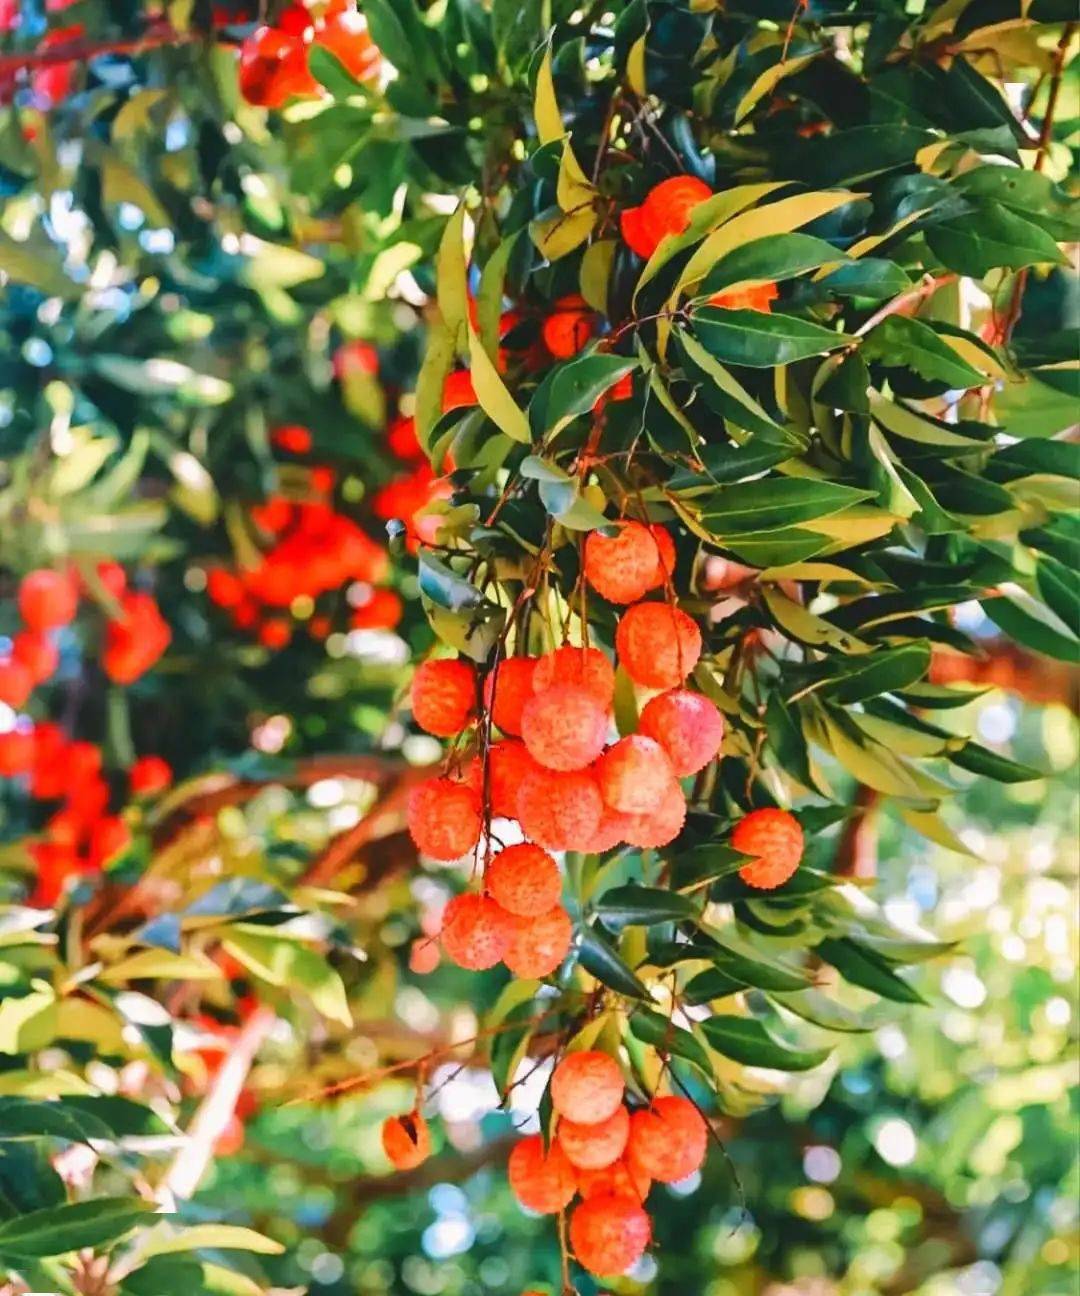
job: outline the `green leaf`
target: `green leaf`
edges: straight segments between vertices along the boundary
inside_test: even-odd
[[[729,485],[717,491],[701,503],[701,517],[719,537],[791,528],[803,523],[834,515],[862,500],[870,498],[872,492],[832,482],[800,477],[772,477],[765,479]]]
[[[761,1022],[753,1018],[724,1015],[717,1015],[702,1022],[701,1027],[711,1047],[723,1055],[744,1065],[788,1071],[803,1071],[815,1068],[829,1057],[831,1049],[798,1050],[778,1041],[769,1033]]]
[[[676,329],[675,338],[687,361],[713,383],[713,387],[705,393],[706,403],[719,408],[725,418],[738,427],[784,445],[790,440],[784,429],[771,418],[760,405],[742,386],[688,331]]]
[[[916,641],[842,661],[830,662],[830,669],[835,667],[840,673],[838,678],[826,686],[825,692],[832,700],[848,705],[907,687],[922,679],[930,666],[930,648],[928,643]]]
[[[646,987],[615,951],[601,929],[586,926],[582,934],[579,950],[579,962],[590,974],[616,992],[636,999],[647,1000],[651,997]]]
[[[491,1041],[490,1062],[492,1076],[499,1094],[505,1096],[520,1062],[527,1053],[529,1042],[535,1029],[536,1013],[536,1004],[532,998],[512,1009],[499,1024],[501,1028]]]
[[[779,313],[768,314],[750,310],[727,310],[716,307],[703,307],[692,312],[694,332],[706,350],[723,363],[763,368],[783,365],[832,351],[853,341],[852,337],[793,316]]]
[[[863,354],[868,360],[876,359],[892,368],[909,368],[923,378],[947,383],[950,388],[963,390],[982,385],[985,377],[961,358],[931,327],[922,321],[894,314],[882,321],[868,333],[863,343]]]
[[[513,440],[528,444],[532,440],[527,418],[506,387],[495,366],[471,326],[467,323],[471,374],[478,401],[486,414],[499,429]]]
[[[863,297],[879,300],[898,296],[910,288],[911,280],[905,271],[892,260],[878,258],[863,258],[840,267],[817,281],[820,287],[838,296]]]
[[[722,939],[713,935],[715,947],[710,954],[718,970],[753,987],[765,990],[792,991],[806,988],[810,983],[809,978],[800,970],[776,959],[771,959],[750,948],[735,936],[725,933]]]
[[[155,1205],[134,1197],[102,1198],[35,1211],[0,1223],[0,1255],[16,1258],[57,1256],[84,1248],[98,1247],[113,1243],[128,1233],[142,1221],[159,1212]]]
[[[464,337],[464,331],[468,318],[468,296],[466,280],[467,271],[464,244],[465,203],[461,201],[445,226],[436,257],[436,287],[439,310],[443,320],[459,347]]]
[[[985,613],[1001,630],[1021,644],[1045,655],[1074,664],[1080,664],[1080,641],[1049,622],[1048,617],[1040,613],[1038,603],[1026,596],[1021,602],[1018,596],[985,599],[981,601]]]
[[[543,410],[543,427],[538,429],[544,439],[551,438],[576,417],[591,412],[598,399],[621,378],[639,368],[639,362],[635,359],[612,355],[594,353],[578,357],[560,366],[554,373]]]
[[[276,986],[306,991],[315,1007],[326,1017],[348,1028],[353,1024],[342,979],[322,955],[291,939],[267,936],[230,926],[223,942],[224,948],[257,976]]]
[[[684,987],[682,998],[684,1003],[689,1006],[700,1006],[742,991],[748,988],[748,984],[728,971],[717,968],[709,968],[694,976]]]
[[[1038,226],[1000,205],[985,200],[971,214],[962,218],[931,224],[926,231],[927,242],[933,252],[950,269],[978,279],[998,268],[1020,269],[1037,264],[1067,264],[1068,260],[1050,235]]]
[[[911,1004],[925,1004],[925,1001],[916,989],[897,975],[887,959],[865,945],[846,937],[823,940],[816,948],[817,954],[838,970],[845,979],[854,984],[896,1002]]]
[[[848,255],[821,239],[801,233],[789,233],[751,240],[723,256],[701,283],[702,295],[716,293],[734,286],[781,281],[823,266],[843,263],[849,260]]]
[[[658,1050],[663,1055],[671,1055],[682,1058],[692,1064],[707,1078],[712,1080],[713,1070],[707,1053],[698,1040],[685,1028],[669,1021],[659,1013],[647,1008],[637,1008],[629,1018],[629,1027],[635,1037]]]
[[[594,906],[607,925],[617,928],[628,926],[647,926],[670,921],[693,920],[698,916],[698,908],[690,898],[665,888],[651,887],[631,883],[608,890]]]
[[[836,1032],[849,1033],[865,1033],[875,1029],[890,1020],[893,1010],[887,1010],[888,1015],[882,1014],[875,1015],[873,1011],[857,1013],[838,1003],[817,989],[810,988],[792,992],[771,992],[769,996],[774,1002],[805,1020],[821,1028]]]
[[[957,750],[947,753],[951,763],[978,775],[992,779],[998,782],[1011,783],[1027,782],[1045,777],[1044,772],[1010,759],[970,741]]]
[[[309,70],[316,80],[336,98],[344,99],[364,92],[365,88],[344,65],[335,53],[320,43],[313,42],[307,46],[307,61]]]

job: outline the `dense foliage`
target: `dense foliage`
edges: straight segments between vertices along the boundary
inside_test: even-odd
[[[1077,662],[1074,203],[1069,199],[1073,13],[1057,0],[614,5],[384,1],[287,6],[255,20],[240,7],[29,4],[3,6],[0,431],[0,901],[0,1255],[15,1292],[263,1291],[273,1281],[372,1291],[599,1290],[698,1291],[711,1256],[744,1267],[745,1282],[819,1277],[804,1251],[871,1291],[912,1290],[940,1269],[1016,1254],[1012,1290],[1056,1289],[1061,1251],[1024,1252],[1019,1224],[974,1249],[934,1222],[991,1206],[1002,1216],[1067,1174],[1061,936],[1050,937],[1011,1005],[993,940],[957,921],[986,906],[954,872],[985,832],[1071,758],[1068,738],[1017,752],[973,704],[972,662],[1001,638],[1054,662]],[[388,1241],[379,1191],[440,1186],[480,1168],[475,1209],[503,1211],[506,1157],[518,1198],[559,1218],[545,1233],[517,1217],[481,1237],[475,1269],[424,1270],[410,1222]],[[990,983],[1013,1051],[985,1090],[975,1080],[986,1031],[941,1012],[948,1062],[906,1047],[904,1021],[933,1009],[940,982],[957,1009],[978,1010]],[[424,1252],[436,1262],[456,1254],[461,1200],[434,1188]],[[597,1126],[612,1121],[628,1159],[598,1187],[582,1175]],[[873,896],[859,848],[886,797],[885,894]],[[950,1154],[898,1185],[893,1172],[956,1125]],[[395,1176],[339,1186],[382,1166],[370,1125],[377,1115]],[[274,1166],[264,1178],[244,1168],[245,1123]],[[841,1191],[867,1235],[827,1226]],[[522,835],[564,856],[557,874],[539,849],[498,860]],[[583,1107],[567,1077],[587,1064],[600,1079]],[[506,1116],[477,1117],[497,1104],[539,1133],[514,1145]],[[502,1237],[530,1240],[525,1263],[498,1261]],[[966,1195],[969,1174],[999,1179],[986,1203]],[[1039,892],[1040,911],[1068,914],[1064,887]],[[1046,1151],[1009,1175],[1021,1139]],[[886,1085],[904,1111],[868,1110]],[[1018,1043],[1037,1021],[1040,1056]]]

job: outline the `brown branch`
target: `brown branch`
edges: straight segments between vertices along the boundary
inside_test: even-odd
[[[955,281],[959,276],[955,274],[947,274],[935,277],[928,274],[918,286],[887,303],[858,328],[855,333],[856,338],[863,336],[885,319],[893,315],[905,313],[911,308],[915,308],[940,288]]]
[[[866,879],[876,877],[878,854],[878,833],[877,829],[880,795],[875,789],[860,784],[856,791],[853,806],[854,813],[846,823],[837,845],[834,872],[839,877]]]

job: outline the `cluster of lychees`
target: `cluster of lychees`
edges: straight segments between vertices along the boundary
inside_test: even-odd
[[[551,851],[604,852],[624,843],[643,848],[665,846],[679,834],[686,816],[686,799],[679,780],[700,770],[718,753],[723,734],[723,719],[712,701],[682,685],[701,655],[701,635],[694,620],[665,600],[642,601],[649,591],[669,584],[676,553],[666,529],[626,520],[612,537],[592,532],[584,547],[584,577],[611,603],[632,603],[618,622],[615,640],[619,660],[632,682],[656,694],[643,707],[635,733],[611,741],[615,669],[600,648],[564,646],[541,657],[511,657],[498,662],[481,683],[466,660],[431,660],[417,669],[412,688],[413,716],[422,729],[441,737],[459,737],[482,713],[504,735],[460,770],[419,783],[409,800],[409,828],[421,852],[438,860],[455,860],[475,849],[491,816],[517,820],[526,841],[501,850],[485,870],[484,893],[459,896],[447,907],[441,939],[448,957],[462,966],[479,970],[503,961],[517,976],[548,976],[567,955],[572,925],[559,903],[560,875]]]
[[[306,597],[313,600],[353,580],[371,586],[371,597],[353,611],[354,628],[390,628],[397,624],[402,610],[399,597],[391,590],[374,590],[374,585],[385,578],[390,567],[387,551],[350,519],[335,510],[328,498],[293,500],[275,494],[249,511],[254,524],[273,541],[256,565],[234,569],[220,565],[207,571],[207,593],[212,602],[227,611],[237,628],[255,633],[264,646],[277,649],[287,646],[293,634],[293,619],[286,613],[296,599]],[[293,453],[304,453],[311,445],[310,432],[299,425],[275,429],[274,444]],[[324,494],[333,488],[332,470],[317,466],[309,470],[313,489]],[[309,629],[319,638],[330,626],[328,617],[312,616]]]
[[[51,678],[60,662],[54,634],[72,621],[77,611],[82,586],[75,572],[41,569],[28,573],[20,583],[16,604],[24,627],[13,636],[10,653],[0,659],[0,701],[19,711],[26,703],[35,688]],[[100,583],[117,606],[116,612],[107,619],[101,653],[101,665],[107,676],[116,683],[129,684],[142,675],[159,659],[171,640],[171,632],[151,594],[128,590],[124,569],[112,562],[100,564],[97,572]]]
[[[552,1075],[550,1090],[556,1121],[550,1142],[540,1134],[524,1137],[512,1150],[508,1166],[509,1183],[522,1206],[539,1213],[555,1214],[565,1209],[577,1194],[582,1199],[570,1215],[569,1236],[573,1252],[584,1268],[601,1277],[620,1275],[639,1261],[651,1238],[651,1223],[644,1204],[653,1182],[674,1183],[697,1171],[705,1160],[708,1133],[705,1119],[687,1098],[662,1095],[631,1111],[624,1101],[624,1081],[618,1062],[606,1053],[591,1050],[570,1053],[559,1062]]]
[[[279,15],[275,26],[261,25],[244,42],[240,50],[239,79],[241,93],[249,103],[265,107],[278,108],[293,98],[312,98],[324,93],[308,67],[308,51],[314,45],[331,52],[356,80],[367,83],[379,78],[382,59],[368,32],[366,22],[349,0],[330,0],[325,5],[292,3]]]
[[[90,741],[70,739],[59,725],[22,716],[0,736],[0,777],[24,780],[32,799],[56,803],[40,839],[28,848],[36,867],[36,883],[29,902],[42,907],[54,904],[70,877],[94,873],[127,848],[130,841],[129,827],[120,816],[109,813],[110,789],[104,775],[101,749]],[[60,660],[54,636],[76,616],[81,584],[73,572],[42,569],[28,573],[20,583],[16,603],[23,626],[13,637],[10,654],[0,660],[0,701],[17,712],[25,706],[36,687],[52,678]],[[114,682],[129,684],[155,664],[172,636],[151,595],[128,590],[124,570],[112,562],[99,564],[96,578],[118,606],[118,613],[106,621],[101,665]],[[138,797],[160,791],[171,782],[171,770],[161,758],[147,755],[134,763],[129,772],[130,792]]]

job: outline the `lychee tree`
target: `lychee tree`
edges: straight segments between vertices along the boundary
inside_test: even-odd
[[[712,10],[633,4],[605,14],[576,10],[526,35],[529,13],[493,14],[493,57],[472,80],[473,129],[487,149],[440,242],[431,333],[415,397],[418,437],[456,486],[437,538],[419,551],[420,591],[439,642],[454,655],[426,661],[413,680],[413,715],[430,733],[455,736],[442,771],[412,793],[409,826],[423,856],[471,861],[469,888],[446,909],[442,947],[451,960],[477,971],[503,961],[515,979],[490,1018],[495,1075],[508,1092],[523,1056],[556,1050],[550,1102],[512,1180],[526,1206],[562,1216],[594,1143],[610,1166],[600,1185],[580,1181],[566,1249],[596,1275],[621,1274],[648,1246],[647,1183],[686,1177],[705,1155],[700,1112],[737,1107],[754,1068],[802,1071],[825,1061],[829,1033],[864,1029],[894,1003],[919,1002],[903,969],[943,950],[930,934],[899,929],[847,877],[826,830],[891,797],[910,826],[937,842],[960,845],[949,822],[950,767],[1006,782],[1033,777],[947,723],[971,692],[939,681],[934,660],[972,648],[953,611],[971,603],[1021,644],[1075,662],[1076,587],[1068,565],[1075,519],[1061,512],[1078,460],[1067,433],[1074,368],[1069,332],[1037,338],[1018,330],[1032,293],[1062,300],[1072,226],[1054,114],[1075,29],[1050,8],[1014,15],[1024,52],[983,30],[1002,16],[976,4],[853,11],[849,5]],[[567,1115],[557,1099],[558,1079],[575,1061],[621,1058],[636,1104],[628,1135],[612,1112]],[[443,33],[412,14],[419,55],[387,93],[400,112],[426,100]],[[441,392],[458,365],[470,373],[475,401],[445,413]],[[567,852],[563,898],[542,914],[553,861],[544,851]],[[1027,59],[1037,83],[1017,97]]]
[[[368,0],[363,15],[334,0],[269,12],[82,4],[78,21],[6,10],[2,271],[8,277],[2,633],[5,949],[0,1256],[16,1282],[84,1293],[225,1285],[217,1249],[273,1249],[253,1234],[141,1227],[152,1210],[184,1206],[212,1156],[235,1152],[252,1106],[406,1086],[381,1135],[386,1160],[407,1177],[439,1146],[429,1074],[461,1044],[378,1044],[356,1070],[356,1019],[386,1011],[388,985],[435,971],[486,1012],[465,1044],[490,1067],[504,1103],[549,1066],[536,1132],[514,1145],[506,1174],[524,1206],[557,1216],[564,1289],[586,1292],[636,1263],[650,1242],[649,1184],[682,1181],[780,1076],[826,1066],[834,1041],[888,1020],[922,998],[906,971],[947,945],[887,918],[860,880],[851,845],[883,796],[931,842],[961,850],[950,770],[1010,783],[1037,773],[970,739],[962,678],[974,607],[1027,650],[1076,661],[1074,362],[1065,251],[1076,226],[1067,191],[1068,61],[1076,33],[1063,4],[853,3],[592,6]],[[409,733],[402,675],[413,648]],[[260,1053],[268,1085],[247,1084]]]

